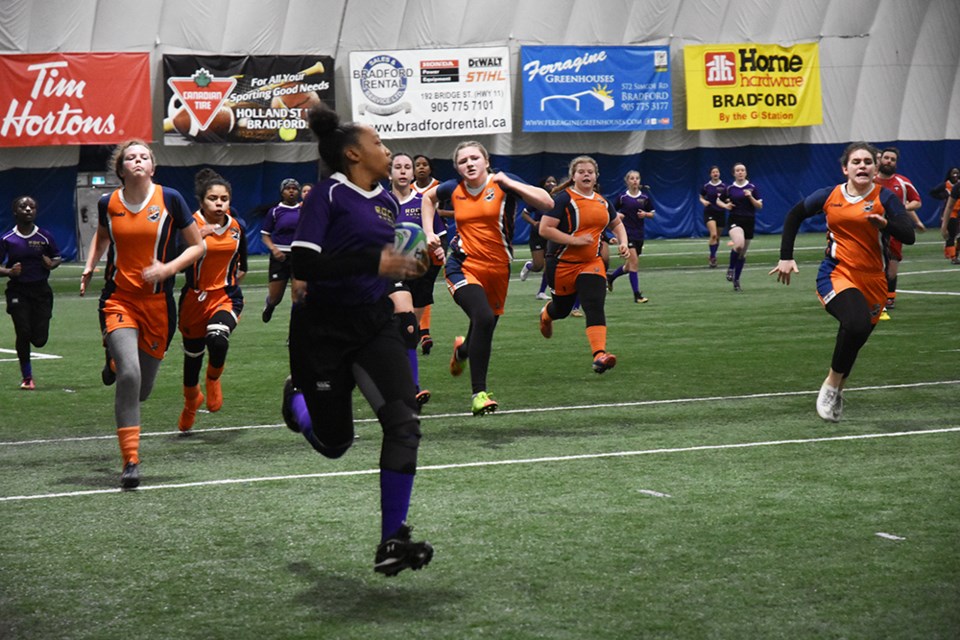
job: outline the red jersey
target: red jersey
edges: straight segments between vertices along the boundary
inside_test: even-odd
[[[236,219],[227,214],[225,223],[204,238],[205,254],[185,271],[187,287],[191,289],[210,291],[218,289],[237,286],[237,271],[247,271],[247,245],[244,231]],[[200,211],[194,213],[193,218],[201,229],[209,225]]]
[[[874,181],[875,183],[892,191],[904,205],[910,202],[920,202],[921,200],[919,193],[909,179],[902,175],[896,173],[887,178],[883,178],[879,172]]]
[[[122,188],[102,197],[98,204],[100,226],[108,230],[111,240],[108,252],[105,276],[108,290],[116,289],[136,294],[151,294],[172,291],[174,277],[152,285],[142,279],[142,270],[156,261],[167,263],[177,255],[177,245],[176,232],[194,223],[187,205],[182,196],[177,191],[154,184],[146,200],[142,203],[128,203],[123,199]]]

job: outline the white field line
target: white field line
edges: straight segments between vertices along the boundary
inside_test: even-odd
[[[429,465],[417,467],[418,474],[430,471],[436,471],[514,465],[630,457],[644,455],[680,453],[761,447],[875,439],[960,432],[960,427],[938,429],[814,438],[696,446],[632,451],[625,451],[493,461],[480,461],[464,463]],[[380,474],[379,468],[351,471],[224,479],[184,483],[176,483],[142,486],[133,491],[149,491],[253,483],[355,476]],[[7,502],[121,493],[122,488],[30,495],[0,497],[0,502]]]
[[[815,395],[819,393],[818,389],[811,391],[792,391],[720,396],[701,397],[578,405],[573,405],[504,410],[498,410],[497,415],[521,415],[561,411],[592,410],[607,408],[620,408],[708,402],[731,401],[810,395]],[[100,435],[14,441],[0,441],[0,447],[105,440],[115,440],[115,433]],[[960,384],[960,380],[937,381],[856,387],[844,389],[844,394],[866,391],[941,386]],[[270,424],[194,429],[195,434],[263,429],[285,427],[282,423]],[[420,421],[430,421],[447,418],[468,417],[470,412],[423,415]],[[172,430],[160,432],[141,432],[141,438],[152,437],[166,437],[180,433]],[[357,424],[376,423],[375,417],[355,420]]]

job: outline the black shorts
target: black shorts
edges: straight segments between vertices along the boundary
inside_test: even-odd
[[[14,319],[25,318],[30,322],[48,320],[52,317],[53,299],[53,292],[46,280],[32,283],[22,283],[9,280],[6,289],[6,310]]]
[[[529,240],[528,242],[531,252],[536,251],[543,251],[545,247],[545,243],[539,233],[537,227],[531,226]]]
[[[426,273],[419,278],[405,282],[412,296],[414,308],[421,308],[434,304],[434,299],[433,295],[435,283],[443,265],[435,265],[431,263]]]
[[[718,230],[722,230],[726,225],[726,211],[719,211],[705,210],[703,215],[704,225],[711,221],[715,222]]]
[[[291,260],[290,253],[285,253],[286,258],[283,262],[278,260],[271,254],[269,260],[268,274],[269,274],[268,282],[281,281],[286,282],[290,280],[292,275],[291,266]]]
[[[738,216],[732,215],[728,221],[728,234],[730,229],[736,228],[740,228],[743,230],[745,239],[751,239],[754,237],[755,225],[755,218],[747,216]]]
[[[628,248],[636,249],[638,256],[642,254],[644,243],[644,239],[642,238],[636,239],[628,237]]]

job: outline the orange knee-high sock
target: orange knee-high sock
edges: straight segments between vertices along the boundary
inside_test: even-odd
[[[116,429],[120,448],[124,464],[130,463],[139,464],[139,452],[140,426],[131,426]]]
[[[224,370],[224,366],[219,367],[215,367],[208,365],[206,372],[206,377],[211,380],[218,380],[221,376]]]
[[[427,305],[424,309],[419,323],[421,335],[430,334],[431,314],[432,305]]]
[[[957,250],[955,245],[948,245],[950,246],[945,246],[944,251],[944,257],[951,260],[956,257],[956,252]]]
[[[606,352],[606,347],[607,327],[603,325],[586,326],[586,334],[594,357],[600,353]]]

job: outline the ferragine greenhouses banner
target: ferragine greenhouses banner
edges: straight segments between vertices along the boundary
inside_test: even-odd
[[[525,46],[521,49],[521,69],[523,93],[523,132],[570,131],[621,131],[671,129],[673,125],[669,51],[667,46],[607,47]]]

